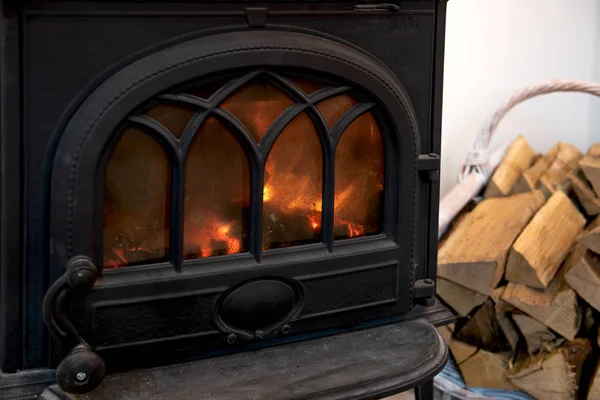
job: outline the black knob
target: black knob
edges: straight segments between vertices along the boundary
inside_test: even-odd
[[[67,272],[69,276],[69,284],[72,288],[85,290],[92,287],[98,275],[98,270],[91,260],[91,259],[85,256],[74,256],[69,262],[67,266]]]
[[[60,363],[56,371],[56,381],[61,388],[68,393],[75,394],[81,394],[89,392],[95,389],[102,381],[105,375],[105,364],[101,357],[84,346],[76,346],[74,350]]]

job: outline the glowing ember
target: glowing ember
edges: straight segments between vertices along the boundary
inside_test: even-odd
[[[272,193],[273,191],[269,184],[265,184],[264,188],[263,189],[263,201],[266,202],[270,201],[272,197]]]

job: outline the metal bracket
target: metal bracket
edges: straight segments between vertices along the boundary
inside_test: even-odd
[[[68,262],[66,272],[48,289],[43,302],[43,320],[51,334],[66,348],[71,348],[70,352],[61,362],[57,368],[56,375],[57,382],[62,389],[69,393],[86,393],[96,388],[104,378],[105,372],[105,366],[103,360],[95,353],[70,321],[64,308],[67,299],[74,293],[84,293],[91,289],[99,274],[98,270],[89,257],[83,256],[75,256]]]
[[[245,9],[247,22],[249,27],[256,28],[263,28],[266,26],[267,18],[269,13],[269,9],[265,7],[247,7]]]
[[[431,153],[427,154],[423,154],[419,155],[418,162],[417,166],[419,171],[430,181],[435,181],[439,179],[440,175],[440,156],[435,153]]]

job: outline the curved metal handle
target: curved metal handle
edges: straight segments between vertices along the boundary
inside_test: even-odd
[[[51,334],[66,348],[71,348],[69,354],[62,360],[57,369],[56,376],[57,382],[62,389],[69,393],[86,393],[96,388],[104,378],[105,372],[105,366],[103,360],[96,354],[69,320],[64,308],[66,299],[73,293],[83,293],[91,289],[100,272],[88,256],[75,256],[68,262],[66,272],[48,289],[43,302],[43,319]]]

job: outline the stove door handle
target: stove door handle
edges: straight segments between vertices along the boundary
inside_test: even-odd
[[[66,392],[75,394],[80,393],[86,393],[96,388],[102,381],[105,375],[105,364],[101,357],[96,354],[70,321],[64,307],[66,300],[71,294],[84,293],[91,289],[99,274],[98,269],[88,256],[75,256],[69,261],[65,273],[48,289],[43,302],[43,320],[51,334],[56,338],[63,347],[71,349],[69,353],[58,366],[56,372],[56,379],[59,386]]]

